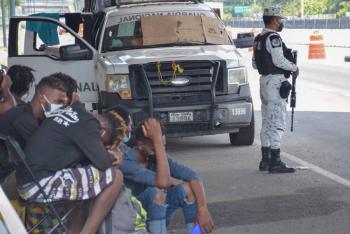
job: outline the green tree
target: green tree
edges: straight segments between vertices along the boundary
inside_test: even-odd
[[[252,14],[260,14],[264,11],[263,10],[262,6],[257,4],[253,4],[252,7]]]
[[[340,8],[338,12],[336,13],[338,17],[345,17],[346,13],[349,12],[350,12],[350,2],[348,1],[344,1],[339,3]]]
[[[305,0],[304,3],[304,14],[307,15],[316,15],[325,13],[327,9],[327,6],[328,0]]]
[[[300,0],[296,0],[294,1],[290,1],[285,4],[282,8],[282,11],[283,15],[288,16],[297,16],[301,14],[300,4]]]
[[[340,10],[340,3],[344,1],[342,0],[328,0],[327,5],[327,13],[332,14],[333,14]]]
[[[232,18],[233,6],[230,6],[224,5],[224,21],[226,22],[231,20]]]

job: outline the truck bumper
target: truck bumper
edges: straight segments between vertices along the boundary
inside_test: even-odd
[[[157,106],[153,108],[153,117],[159,119],[165,128],[167,137],[182,137],[189,136],[210,135],[228,133],[238,132],[240,128],[249,126],[252,119],[253,105],[250,98],[243,98],[241,97],[236,100],[232,100],[224,102],[216,102],[214,108],[209,104],[197,105],[158,107]],[[148,101],[137,101],[133,100],[128,101],[120,99],[114,95],[109,93],[102,93],[102,99],[110,101],[105,102],[107,109],[113,109],[113,106],[119,105],[123,105],[127,107],[131,113],[134,125],[138,125],[143,120],[150,117],[148,110]],[[191,120],[175,119],[170,115],[187,115],[191,116]]]
[[[253,111],[252,103],[242,101],[235,103],[225,103],[217,104],[213,112],[213,119],[210,121],[210,105],[196,106],[181,107],[181,109],[177,108],[163,108],[155,109],[155,117],[160,120],[165,127],[167,136],[170,137],[180,137],[189,136],[210,135],[226,133],[238,132],[240,128],[245,127],[250,125],[252,117],[252,109]],[[193,113],[193,121],[173,122],[175,121],[170,119],[170,114]],[[212,120],[214,124],[210,124]]]

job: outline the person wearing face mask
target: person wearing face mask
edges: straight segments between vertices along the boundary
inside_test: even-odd
[[[65,104],[67,100],[65,84],[60,80],[54,77],[49,76],[42,78],[38,84],[37,83],[35,94],[31,102],[21,105],[15,107],[0,116],[0,132],[5,135],[13,137],[19,144],[23,149],[34,132],[39,128],[40,123],[44,120],[45,116],[50,114],[53,111]],[[12,170],[12,167],[8,164],[7,153],[2,154],[0,151],[1,158],[0,159],[0,184]]]
[[[281,141],[283,134],[286,129],[287,101],[287,97],[280,92],[282,85],[288,83],[285,74],[291,74],[295,79],[299,74],[299,69],[296,64],[286,58],[288,49],[283,42],[278,32],[282,31],[284,18],[281,14],[280,9],[275,7],[272,7],[264,9],[263,19],[265,27],[260,34],[256,36],[254,43],[253,50],[252,64],[254,69],[257,69],[260,75],[260,89],[262,121],[262,126],[260,135],[262,147],[262,158],[259,165],[259,171],[268,171],[271,173],[294,173],[295,169],[289,167],[281,161],[280,154]]]
[[[4,72],[0,73],[2,82],[1,83],[1,93],[0,98],[2,101],[0,99],[0,114],[4,113],[16,106],[20,104],[24,104],[28,97],[29,90],[33,84],[35,80],[33,73],[34,70],[26,66],[18,65],[12,65],[8,70],[6,75]]]
[[[113,206],[118,196],[123,180],[122,174],[117,168],[120,164],[121,157],[113,149],[124,136],[121,127],[115,117],[115,113],[111,112],[101,115],[93,116],[80,103],[76,102],[70,106],[51,112],[30,139],[24,150],[30,167],[49,197],[55,201],[63,201],[92,200],[92,206],[85,223],[81,225],[75,220],[69,228],[72,233],[94,234],[107,214]],[[42,202],[44,198],[38,192],[38,188],[30,178],[25,170],[17,170],[16,175],[18,192],[22,199]]]
[[[130,148],[129,146],[131,142],[132,134],[132,123],[131,116],[128,110],[125,106],[121,105],[119,105],[113,108],[112,108],[115,113],[117,113],[121,126],[123,126],[124,136],[121,140],[118,148],[122,154],[126,153]]]
[[[148,214],[148,219],[147,223],[148,231],[152,234],[167,234],[167,228],[175,211],[180,207],[183,211],[188,232],[190,234],[196,222],[199,224],[203,233],[209,233],[213,230],[214,226],[212,219],[208,210],[205,195],[204,187],[197,173],[193,170],[177,162],[167,155],[165,149],[165,145],[161,127],[158,121],[154,119],[147,119],[135,129],[134,134],[136,145],[124,154],[123,163],[120,168],[124,176],[124,184],[131,189],[133,194],[142,204]]]

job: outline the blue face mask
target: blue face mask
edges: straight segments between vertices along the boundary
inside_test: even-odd
[[[127,132],[129,133],[125,136],[124,135],[123,142],[124,143],[130,142],[129,141],[131,137],[131,132]]]

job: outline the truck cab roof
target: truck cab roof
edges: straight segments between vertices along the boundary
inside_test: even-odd
[[[168,12],[170,8],[171,10],[172,11],[185,11],[183,10],[189,11],[193,10],[194,11],[212,11],[210,7],[208,5],[200,3],[188,2],[178,2],[174,1],[166,2],[159,1],[159,2],[140,3],[134,4],[122,5],[118,7],[116,6],[109,7],[104,9],[104,12],[108,15],[118,15],[121,13],[131,14],[134,13],[144,12],[159,11],[167,9]]]

